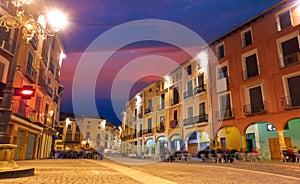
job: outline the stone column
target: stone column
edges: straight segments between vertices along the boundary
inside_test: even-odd
[[[287,149],[284,138],[284,130],[277,130],[278,134],[280,149],[282,150],[286,150]]]
[[[241,151],[243,151],[243,152],[247,150],[246,138],[246,134],[241,134],[241,138],[242,144]]]

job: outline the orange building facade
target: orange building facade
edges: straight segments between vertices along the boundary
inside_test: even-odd
[[[280,151],[293,146],[300,146],[299,137],[296,132],[299,132],[300,118],[300,56],[299,47],[300,9],[298,1],[281,1],[281,2],[228,32],[213,41],[209,44],[209,48],[214,52],[217,62],[213,61],[210,56],[210,63],[214,63],[210,68],[211,75],[212,105],[218,111],[213,111],[213,125],[216,137],[215,140],[215,146],[247,150],[258,149],[264,154],[267,159],[281,159]]]

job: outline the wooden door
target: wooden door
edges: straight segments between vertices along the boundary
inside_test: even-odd
[[[268,141],[269,141],[269,145],[270,151],[271,159],[279,159],[277,160],[281,159],[280,147],[279,143],[279,139],[277,138],[269,138]]]

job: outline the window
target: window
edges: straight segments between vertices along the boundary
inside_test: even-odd
[[[53,75],[54,73],[55,68],[54,70],[54,68],[53,57],[50,57],[50,63],[49,70],[50,70]]]
[[[225,78],[226,78],[226,81],[228,85],[229,83],[229,79],[228,70],[228,66],[226,65],[224,66],[223,66],[220,68],[218,68],[218,80]]]
[[[105,140],[108,140],[108,134],[105,134]]]
[[[258,87],[254,87],[249,89],[250,101],[250,105],[251,113],[256,113],[264,111],[265,108],[264,107],[263,98],[262,93],[261,86],[256,86]]]
[[[164,131],[165,121],[165,116],[160,116],[160,132]]]
[[[33,56],[31,52],[29,50],[27,57],[26,72],[26,74],[30,75],[30,77],[33,71],[32,67],[33,61]]]
[[[201,116],[205,115],[205,102],[201,103],[199,105],[199,116]]]
[[[188,119],[192,119],[193,117],[193,107],[191,106],[192,107],[188,107],[187,110]]]
[[[100,134],[97,134],[97,138],[95,139],[100,140]]]
[[[290,10],[286,11],[277,15],[277,19],[278,29],[280,31],[291,26],[292,24],[291,20],[290,11],[288,11]]]
[[[232,115],[231,103],[231,100],[230,93],[227,93],[219,96],[219,102],[220,114],[219,118],[221,119],[234,117]]]
[[[0,36],[1,46],[3,42],[3,41],[8,42],[9,41],[10,31],[11,30],[7,31],[6,32],[6,28],[2,27],[0,27]]]
[[[151,113],[152,111],[153,113],[152,109],[153,111],[152,106],[152,99],[149,99],[148,102],[148,107]]]
[[[87,129],[90,129],[90,125],[87,125]]]
[[[178,115],[177,117],[178,112],[179,111],[175,110],[173,112],[173,119],[176,120],[178,119]]]
[[[160,99],[160,109],[165,109],[165,94],[163,94],[165,93],[161,94]]]
[[[286,66],[299,62],[299,47],[298,38],[296,37],[293,38],[288,40],[281,43],[282,53],[283,54],[284,66]]]
[[[247,46],[252,44],[252,35],[251,30],[247,30],[243,32],[242,33],[242,46],[243,48]]]
[[[192,67],[193,66],[189,65],[187,67],[187,74],[188,76],[192,74]]]
[[[217,52],[216,50],[217,59],[220,59],[224,57],[225,55],[224,48],[224,44],[220,44],[222,45],[217,46]]]
[[[152,131],[152,118],[148,118],[148,133],[151,133]]]
[[[175,87],[173,90],[173,105],[180,103],[179,102],[179,92],[178,88],[180,87]]]
[[[288,87],[289,91],[289,95],[291,96],[288,97],[289,101],[289,105],[293,107],[298,106],[300,106],[300,90],[299,86],[300,82],[300,75],[292,77],[291,77],[287,79]]]
[[[243,58],[243,70],[244,80],[245,80],[252,77],[258,76],[260,74],[259,72],[259,68],[257,55],[257,51],[255,50],[254,50],[247,53],[242,56]]]
[[[12,48],[12,46],[9,42],[10,38],[9,39],[10,35],[10,29],[7,33],[6,28],[2,27],[0,27],[0,43],[2,48],[10,52],[11,52]]]
[[[204,86],[204,77],[202,73],[201,75],[200,75],[197,77],[198,81],[198,86],[202,86],[200,87]],[[227,72],[227,69],[226,70]]]
[[[187,90],[184,94],[184,98],[185,98],[189,97],[193,95],[193,87],[192,80],[191,80],[187,82]]]
[[[3,79],[5,67],[5,64],[1,62],[0,63],[0,81],[4,80]]]
[[[150,93],[152,93],[152,88],[149,88],[148,91]]]

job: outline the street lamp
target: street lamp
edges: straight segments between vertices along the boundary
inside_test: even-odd
[[[66,19],[62,14],[57,11],[49,13],[47,17],[48,20],[45,19],[43,15],[39,16],[38,20],[35,20],[32,15],[28,15],[28,13],[23,9],[23,5],[30,5],[31,0],[10,0],[9,2],[15,6],[15,15],[3,15],[0,19],[0,27],[4,27],[8,31],[14,29],[18,29],[18,36],[16,41],[16,45],[13,59],[11,60],[7,79],[7,83],[3,92],[3,98],[2,102],[0,106],[0,150],[2,145],[7,145],[3,147],[9,148],[9,141],[8,126],[10,118],[11,112],[10,108],[12,97],[13,84],[17,61],[21,43],[23,41],[18,37],[22,36],[23,40],[27,43],[35,36],[39,35],[45,38],[48,36],[54,36],[56,32],[62,28],[63,24],[61,21],[56,21],[60,23],[59,25],[55,25],[52,23],[56,22],[51,18],[51,20],[49,16],[54,16],[55,15],[57,19],[63,20],[66,24]],[[15,147],[15,145],[11,145],[11,147]]]

